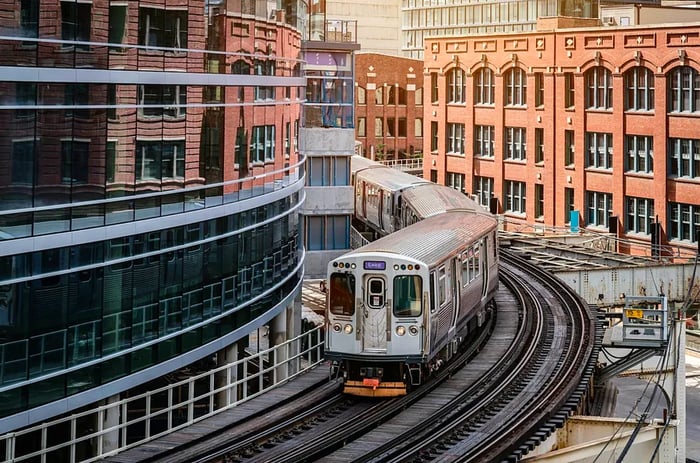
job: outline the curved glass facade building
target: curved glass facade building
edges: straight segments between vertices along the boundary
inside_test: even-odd
[[[300,112],[305,93],[299,28],[286,24],[284,10],[259,9],[260,2],[206,2],[202,0],[94,1],[2,0],[0,4],[0,341],[0,434],[112,396],[223,349],[282,312],[300,292],[303,261],[298,213],[304,199],[303,161],[297,153]]]

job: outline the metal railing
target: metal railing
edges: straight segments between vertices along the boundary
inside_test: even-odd
[[[186,378],[155,390],[107,403],[73,415],[0,436],[0,449],[4,449],[5,462],[39,461],[50,462],[59,458],[73,462],[92,462],[155,439],[237,406],[272,389],[319,364],[323,359],[323,344],[322,327],[316,327],[297,337],[278,345],[262,350],[247,357]],[[23,454],[18,448],[18,441],[40,442],[39,450]],[[140,427],[141,437],[129,439],[129,430]],[[57,433],[65,437],[58,442],[48,437]]]
[[[419,170],[422,171],[423,167],[423,158],[422,157],[418,158],[396,159],[391,160],[387,160],[379,161],[383,165],[405,171],[415,171]]]

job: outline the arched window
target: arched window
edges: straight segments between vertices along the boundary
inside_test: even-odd
[[[513,106],[526,106],[527,80],[525,72],[519,68],[512,68],[505,73],[505,104]]]
[[[669,112],[700,112],[700,74],[694,69],[689,66],[681,66],[672,70],[669,75],[668,79],[669,99],[668,97]]]
[[[653,72],[646,68],[638,66],[627,71],[624,76],[626,91],[626,109],[633,111],[654,111],[654,77]]]
[[[448,103],[465,103],[466,100],[465,95],[465,74],[463,70],[459,68],[455,68],[448,72]]]
[[[475,104],[492,105],[495,103],[494,93],[495,95],[495,87],[493,71],[488,68],[482,68],[475,73],[474,78],[474,90],[475,94],[474,99]]]
[[[357,104],[360,105],[365,105],[366,103],[366,89],[360,86],[357,86]]]
[[[587,90],[586,99],[586,105],[588,109],[600,109],[607,110],[612,109],[612,75],[610,71],[601,66],[596,66],[585,73]]]

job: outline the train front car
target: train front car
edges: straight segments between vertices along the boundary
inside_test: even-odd
[[[492,307],[491,303],[498,284],[498,255],[496,247],[497,220],[489,214],[463,210],[445,212],[425,219],[331,261],[328,268],[328,282],[326,358],[333,361],[332,370],[344,379],[345,392],[353,395],[386,397],[406,394],[411,387],[421,385],[426,378],[450,361],[470,333],[480,330]]]
[[[428,302],[428,270],[426,265],[414,259],[387,252],[352,252],[329,263],[329,291],[327,313],[326,358],[333,361],[333,371],[344,376],[344,392],[354,395],[374,397],[392,397],[406,394],[408,386],[420,384],[422,367],[427,357],[426,310]]]

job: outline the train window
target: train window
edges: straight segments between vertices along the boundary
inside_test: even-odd
[[[436,310],[435,303],[435,283],[436,277],[435,272],[431,272],[430,275],[430,309],[432,313]]]
[[[446,270],[444,266],[443,266],[438,269],[438,305],[441,306],[446,302],[446,298],[447,290],[446,286],[447,282],[446,274]]]
[[[416,317],[421,315],[422,309],[421,305],[422,281],[421,277],[416,275],[402,275],[394,278],[393,287],[393,312],[396,317]]]
[[[349,316],[354,314],[355,286],[355,276],[347,273],[333,273],[330,278],[329,301],[330,312],[335,315],[345,315]]]
[[[367,301],[368,307],[376,309],[382,308],[384,306],[385,290],[384,279],[375,277],[368,280]]]

